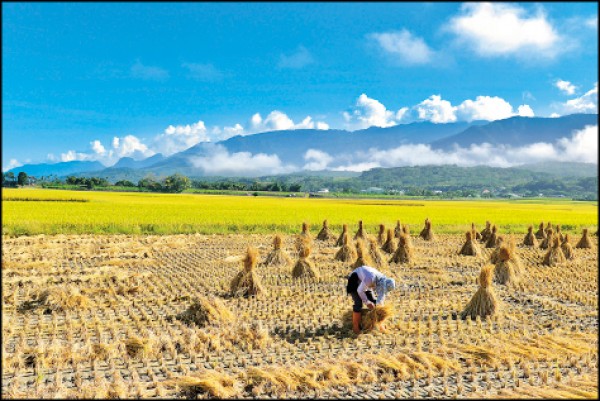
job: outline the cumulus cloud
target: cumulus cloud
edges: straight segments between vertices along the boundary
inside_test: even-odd
[[[458,119],[455,114],[455,107],[453,107],[449,101],[442,100],[440,95],[432,95],[427,99],[418,104],[415,108],[418,113],[418,118],[422,120],[427,120],[436,123],[443,123],[454,122]]]
[[[456,110],[459,115],[461,120],[465,121],[482,120],[488,120],[488,121],[508,118],[514,115],[512,105],[500,97],[481,96],[477,96],[475,100],[466,100],[459,105]]]
[[[598,125],[594,126],[586,126],[584,129],[574,132],[571,138],[561,138],[558,143],[560,159],[564,161],[577,161],[589,163],[598,163]]]
[[[280,68],[296,69],[300,69],[310,64],[314,63],[314,59],[310,52],[303,46],[299,46],[297,50],[290,55],[286,55],[282,54],[277,65]]]
[[[572,95],[575,93],[576,87],[570,82],[559,79],[555,82],[555,86],[559,89],[564,93],[568,95]]]
[[[537,7],[535,15],[531,15],[524,9],[518,5],[507,3],[464,3],[458,16],[452,18],[446,28],[455,34],[459,43],[465,44],[473,49],[478,55],[486,57],[504,56],[508,55],[529,58],[536,56],[551,58],[557,55],[561,49],[565,48],[563,39],[548,20],[542,7]]]
[[[156,152],[162,153],[163,155],[168,156],[189,148],[201,142],[207,142],[211,139],[207,131],[205,124],[201,119],[197,122],[192,124],[173,126],[175,125],[169,125],[162,134],[157,135],[154,139],[152,144],[152,148]]]
[[[130,70],[132,77],[146,80],[163,81],[167,80],[169,77],[168,71],[159,67],[153,66],[147,66],[143,64],[138,60],[137,60]]]
[[[519,116],[526,117],[534,117],[534,112],[530,106],[525,104],[526,105],[520,105],[518,108],[517,113]]]
[[[112,149],[109,153],[109,157],[117,156],[117,158],[126,157],[131,157],[135,159],[141,159],[149,157],[155,154],[156,152],[150,148],[137,137],[133,135],[127,135],[123,137],[114,137],[112,143]]]
[[[296,166],[284,165],[277,155],[270,155],[262,153],[254,154],[247,152],[243,152],[229,153],[226,148],[221,145],[214,145],[206,148],[209,149],[209,155],[201,157],[190,157],[189,160],[193,166],[202,170],[205,175],[254,176],[270,174],[278,174],[289,173],[297,170]]]
[[[329,128],[328,124],[321,122],[314,122],[311,116],[305,117],[300,123],[296,124],[291,118],[281,111],[274,110],[263,119],[259,112],[252,116],[249,123],[249,127],[246,133],[252,133],[273,131],[303,129],[312,129],[316,127],[318,129],[327,129]]]
[[[223,77],[223,73],[211,64],[193,63],[183,63],[182,66],[184,68],[188,71],[187,77],[194,80],[203,82],[207,82],[220,81]]]
[[[435,53],[429,47],[422,38],[415,36],[405,29],[395,32],[373,33],[367,36],[372,40],[375,41],[382,50],[393,57],[398,63],[408,65],[420,65],[430,63],[433,59]]]
[[[81,152],[77,152],[74,150],[68,150],[67,152],[63,153],[61,153],[60,157],[60,161],[62,162],[79,161],[88,161],[92,159],[92,156],[89,154]]]
[[[318,171],[327,169],[328,165],[334,159],[329,154],[320,150],[313,149],[309,149],[303,156],[307,163],[303,167],[304,170]]]
[[[95,140],[91,142],[90,143],[90,144],[94,153],[99,155],[103,155],[106,153],[106,149],[105,148],[99,140]]]
[[[375,99],[369,98],[366,94],[362,93],[358,98],[355,105],[356,106],[352,113],[344,112],[343,116],[346,122],[347,128],[354,129],[365,129],[372,126],[381,127],[389,127],[398,124],[395,120],[396,113],[387,109],[382,103]]]

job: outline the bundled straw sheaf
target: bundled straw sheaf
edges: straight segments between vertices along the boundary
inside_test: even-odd
[[[188,309],[176,316],[177,319],[188,325],[192,325],[193,324],[199,327],[202,327],[208,324],[212,325],[219,324],[224,324],[233,322],[234,316],[232,312],[216,297],[208,298],[201,296],[195,298]]]
[[[432,241],[435,237],[431,226],[431,221],[427,218],[425,221],[425,226],[421,232],[419,236],[423,239],[428,241]]]
[[[551,246],[548,250],[544,257],[543,261],[543,265],[550,266],[555,266],[560,264],[566,261],[565,256],[561,248],[559,240],[557,237],[553,237]]]
[[[375,239],[369,237],[369,253],[372,260],[378,268],[384,268],[389,266],[386,259],[383,255],[380,250],[379,245]]]
[[[494,281],[500,284],[508,285],[511,284],[515,284],[520,281],[523,271],[519,258],[514,257],[513,250],[508,244],[506,245],[502,245],[499,249],[498,261],[497,262],[494,271]]]
[[[335,236],[331,230],[329,228],[327,219],[323,221],[323,226],[320,232],[318,233],[317,238],[318,240],[325,241],[335,238]]]
[[[500,248],[504,243],[504,236],[500,235],[498,235],[496,239],[496,245],[490,256],[490,261],[492,264],[496,264],[499,260],[499,254]]]
[[[398,240],[398,245],[396,250],[389,263],[401,263],[399,264],[409,263],[413,259],[414,255],[414,251],[412,246],[412,242],[409,236],[403,233]]]
[[[472,222],[471,229],[472,235],[472,239],[475,240],[481,240],[481,236],[482,237],[480,232],[478,232],[474,222]]]
[[[542,240],[540,244],[540,248],[543,249],[547,249],[551,247],[554,241],[555,236],[552,228],[550,228],[545,232],[546,236]]]
[[[350,239],[348,232],[344,232],[342,239],[343,242],[340,249],[337,252],[334,257],[334,259],[339,261],[346,262],[354,261],[357,257],[357,251],[354,245]]]
[[[486,243],[491,233],[491,223],[488,221],[486,221],[486,225],[484,229],[481,232],[481,237],[480,239],[482,243]]]
[[[377,242],[379,246],[381,246],[385,243],[386,237],[386,229],[384,224],[380,224],[379,227],[379,231],[377,235]]]
[[[19,312],[23,312],[40,308],[50,312],[71,310],[76,309],[89,309],[92,305],[92,303],[88,297],[82,294],[78,288],[71,286],[59,286],[48,289],[46,289],[35,292],[32,300],[23,302],[18,308]]]
[[[402,233],[402,228],[400,220],[397,220],[397,223],[394,230],[394,236],[395,238],[399,238]]]
[[[348,226],[347,224],[343,224],[343,227],[342,232],[338,238],[336,242],[336,246],[342,246],[344,242],[344,235],[348,233]]]
[[[528,232],[524,238],[523,243],[523,245],[529,246],[536,247],[538,246],[538,242],[536,236],[533,232],[533,227],[531,224],[528,228]]]
[[[368,239],[367,238],[367,234],[365,229],[364,229],[362,220],[361,220],[357,223],[359,223],[359,227],[354,237],[354,240],[360,238],[364,240]]]
[[[309,224],[307,222],[303,222],[302,225],[302,231],[298,236],[298,240],[300,241],[304,241],[308,243],[312,244],[312,238],[310,234],[309,228]]]
[[[576,245],[576,248],[583,249],[591,249],[592,247],[592,243],[588,233],[588,229],[584,227],[582,237],[578,242]]]
[[[570,236],[568,233],[564,235],[564,239],[561,245],[561,248],[566,259],[567,260],[573,260],[575,257],[574,250],[570,242]]]
[[[491,232],[487,238],[485,245],[486,248],[493,248],[496,246],[497,236],[497,229],[496,225],[493,225],[491,231]]]
[[[464,244],[459,252],[460,255],[473,256],[479,256],[481,253],[481,249],[480,251],[479,246],[475,241],[473,235],[473,231],[466,231],[466,240]]]
[[[544,229],[544,225],[543,221],[541,222],[540,222],[538,230],[535,234],[536,239],[543,239],[546,237],[546,233]]]
[[[493,278],[495,266],[493,265],[486,265],[481,270],[479,278],[479,288],[473,296],[465,308],[461,313],[461,319],[465,319],[470,316],[474,321],[478,315],[482,318],[493,315],[499,311],[500,307],[499,301],[491,284]]]
[[[376,328],[379,324],[384,322],[396,314],[394,306],[390,303],[379,306],[377,305],[372,309],[363,308],[361,312],[361,324],[363,332],[369,332]],[[352,312],[351,310],[344,313],[342,320],[346,327],[352,327]]]
[[[383,251],[389,254],[393,254],[396,250],[397,246],[396,247],[396,242],[393,235],[392,234],[392,229],[388,229],[387,232],[386,240],[382,247]]]
[[[231,295],[234,296],[243,296],[241,297],[255,296],[265,292],[260,278],[257,274],[255,269],[258,259],[258,250],[252,247],[248,247],[245,258],[243,260],[243,268],[232,280],[230,285]]]
[[[372,260],[363,240],[359,238],[356,242],[356,246],[357,258],[355,262],[353,263],[352,267],[355,268],[362,266],[373,266],[374,264],[373,260]]]
[[[312,261],[309,258],[311,250],[311,243],[306,242],[298,244],[298,252],[299,256],[297,261],[292,271],[292,276],[295,278],[305,277],[314,278],[319,278],[320,276],[319,272]]]
[[[264,263],[267,266],[274,266],[279,267],[291,265],[292,260],[288,253],[282,248],[282,244],[283,240],[281,234],[276,234],[273,241],[273,249],[267,256]]]

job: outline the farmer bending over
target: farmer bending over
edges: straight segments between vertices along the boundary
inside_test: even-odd
[[[364,302],[369,309],[373,309],[377,303],[381,307],[384,303],[385,297],[387,293],[395,288],[395,280],[387,277],[373,267],[367,266],[362,266],[355,269],[348,278],[347,289],[347,293],[351,295],[354,301],[352,319],[353,330],[355,334],[360,334],[361,311]],[[372,289],[375,289],[377,296],[377,300],[373,299]],[[381,329],[385,329],[383,326]]]

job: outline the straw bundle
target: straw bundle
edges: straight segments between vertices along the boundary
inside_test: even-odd
[[[402,233],[402,227],[400,221],[401,220],[397,220],[397,223],[394,230],[394,236],[395,238],[399,238]]]
[[[392,235],[392,231],[393,230],[389,229],[387,231],[387,235],[386,240],[382,247],[383,251],[389,254],[393,254],[396,250],[397,246],[393,236]]]
[[[523,243],[523,245],[529,246],[536,247],[538,246],[538,242],[536,236],[533,232],[533,227],[531,224],[528,228],[528,232],[524,238]]]
[[[460,255],[474,256],[478,256],[482,253],[481,252],[478,245],[474,240],[473,235],[473,231],[467,231],[466,234],[466,241],[459,252]]]
[[[541,241],[540,246],[541,249],[548,249],[552,244],[554,240],[555,236],[551,227],[550,229],[545,232],[546,233],[546,237]]]
[[[572,260],[575,258],[573,246],[570,243],[570,237],[568,233],[564,235],[564,239],[561,245],[561,248],[566,259],[567,260]]]
[[[258,259],[258,251],[252,247],[248,247],[246,255],[243,261],[244,267],[232,280],[230,286],[232,296],[240,296],[245,297],[262,294],[265,291],[262,285],[260,277],[256,274],[255,269]]]
[[[486,227],[481,232],[481,240],[484,244],[486,242],[488,238],[491,233],[491,223],[488,221],[486,221]]]
[[[491,232],[487,238],[485,245],[486,248],[493,248],[496,246],[497,234],[497,227],[494,225],[493,224],[491,231]]]
[[[542,239],[546,237],[546,234],[544,229],[544,225],[543,221],[541,222],[540,222],[538,230],[535,234],[535,237],[538,239]]]
[[[582,237],[576,245],[576,248],[585,249],[591,249],[592,247],[591,239],[589,237],[587,228],[584,228]]]
[[[344,242],[344,234],[347,234],[348,232],[348,226],[347,224],[343,224],[343,228],[342,232],[338,238],[336,242],[336,246],[342,246]]]
[[[500,310],[500,305],[495,293],[491,284],[494,273],[494,265],[487,265],[482,268],[479,278],[479,288],[473,296],[465,308],[461,313],[461,319],[466,319],[469,315],[473,321],[478,315],[482,318],[493,315]]]
[[[365,239],[366,241],[367,235],[367,234],[363,226],[363,223],[361,219],[359,222],[359,227],[354,237],[355,240],[359,238]]]
[[[377,237],[377,242],[379,246],[381,246],[385,243],[386,237],[385,239],[386,233],[386,229],[384,224],[380,224],[379,227],[379,231]]]
[[[375,239],[369,237],[369,253],[372,260],[378,268],[388,267],[388,264],[386,259],[383,255],[380,250],[379,245]]]
[[[361,311],[361,322],[362,330],[365,332],[371,331],[379,325],[379,324],[384,322],[391,317],[396,314],[395,309],[392,304],[387,303],[380,306],[376,306],[372,309],[363,308]],[[342,320],[345,327],[352,328],[352,310],[343,313]]]
[[[503,246],[504,240],[504,236],[500,235],[496,237],[496,246],[494,250],[492,252],[490,256],[490,261],[492,264],[496,264],[499,260],[499,251],[502,244]]]
[[[514,258],[510,245],[502,245],[499,250],[498,261],[496,264],[494,271],[494,281],[505,285],[514,284],[518,282],[522,273],[522,268],[518,259]]]
[[[426,225],[425,230],[426,231],[422,232],[421,238],[425,239],[423,240],[431,241],[435,239],[435,236],[431,227],[432,225],[430,221],[428,221]]]
[[[412,243],[407,235],[402,234],[398,241],[398,246],[395,252],[390,261],[390,263],[409,263],[413,259],[414,253]]]
[[[357,259],[352,265],[353,269],[361,266],[373,266],[374,263],[371,258],[368,250],[367,250],[363,240],[359,238],[356,242]]]
[[[555,225],[556,230],[555,235],[557,237],[558,237],[560,242],[562,243],[564,241],[564,237],[561,231],[561,228],[559,224]]]
[[[545,255],[543,261],[543,265],[550,266],[555,266],[566,261],[565,256],[560,246],[559,238],[553,237],[552,241],[552,245]]]
[[[312,243],[312,238],[310,234],[309,228],[309,224],[303,221],[302,226],[302,232],[298,235],[298,239],[301,241],[305,241],[309,243]]]
[[[402,228],[402,232],[408,236],[410,235],[410,230],[408,225],[406,224],[404,224]]]
[[[305,277],[315,278],[319,278],[321,276],[311,260],[308,259],[311,251],[311,247],[309,243],[299,244],[299,258],[294,267],[292,271],[292,276],[296,278]]]
[[[202,327],[208,324],[229,323],[234,320],[234,316],[218,298],[206,298],[201,296],[194,299],[191,306],[186,310],[175,317],[177,319],[188,325],[194,325]]]
[[[335,235],[331,231],[328,226],[328,222],[329,221],[325,220],[323,222],[323,226],[321,230],[317,236],[317,239],[323,241],[327,241],[327,240],[335,238]]]
[[[550,221],[547,224],[546,229],[545,227],[545,232],[547,236],[550,229],[551,231],[552,229],[552,225]]]
[[[292,259],[286,251],[281,248],[282,244],[282,236],[278,234],[274,236],[273,245],[273,249],[267,256],[264,262],[265,266],[278,266],[276,267],[287,266],[292,263]]]
[[[334,257],[334,259],[340,261],[345,262],[354,261],[357,256],[357,251],[354,246],[350,239],[348,232],[346,231],[343,235],[343,243],[341,247],[337,252]]]
[[[481,240],[481,233],[477,231],[476,227],[474,222],[472,222],[471,229],[472,235],[472,239],[475,240]]]

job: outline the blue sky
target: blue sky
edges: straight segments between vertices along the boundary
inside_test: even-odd
[[[142,158],[160,152],[168,155],[203,141],[217,141],[238,134],[246,135],[269,130],[306,128],[354,130],[371,126],[386,126],[424,120],[440,123],[478,119],[494,120],[516,115],[555,116],[578,112],[597,113],[598,39],[598,8],[596,3],[251,3],[95,3],[2,3],[2,169],[19,164],[76,160],[98,160],[109,166],[123,156]]]

